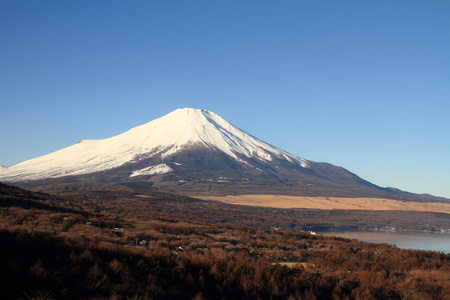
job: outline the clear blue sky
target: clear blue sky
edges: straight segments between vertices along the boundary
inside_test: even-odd
[[[450,197],[450,0],[422,1],[402,0],[394,1],[151,1],[22,1],[2,0],[0,8],[0,164],[8,166],[64,148],[81,140],[107,138],[164,115],[180,107],[208,108],[240,128],[269,143],[304,158],[339,165],[380,186],[392,186],[408,191]]]

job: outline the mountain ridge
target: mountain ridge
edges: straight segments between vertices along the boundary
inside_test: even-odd
[[[207,110],[187,108],[183,108],[110,138],[98,140],[83,140],[69,147],[0,170],[0,181],[15,184],[22,187],[29,188],[58,183],[72,183],[89,181],[163,190],[170,192],[194,195],[261,193],[273,193],[314,196],[340,196],[347,197],[358,196],[381,197],[411,197],[410,193],[380,187],[365,180],[345,169],[328,163],[311,161],[285,151],[262,141],[231,124],[216,114]]]

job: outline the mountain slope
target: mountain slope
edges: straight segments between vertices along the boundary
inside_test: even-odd
[[[130,162],[137,162],[149,157],[159,155],[162,159],[191,146],[198,145],[216,148],[237,160],[239,154],[248,157],[257,157],[261,159],[270,161],[273,156],[281,157],[304,166],[307,161],[271,146],[247,134],[215,114],[206,110],[191,109],[187,108],[176,110],[165,116],[143,125],[134,128],[122,134],[104,140],[83,140],[74,145],[41,157],[29,160],[7,168],[0,170],[0,180],[11,181],[35,180],[46,178],[56,178],[65,176],[86,174],[115,168]]]
[[[0,181],[12,182],[25,187],[32,187],[57,183],[88,181],[118,184],[194,194],[282,193],[284,194],[334,196],[388,196],[403,194],[396,191],[381,188],[366,181],[344,169],[327,163],[319,163],[307,160],[270,145],[246,133],[210,111],[190,108],[176,110],[160,118],[113,137],[100,140],[83,140],[76,144],[58,151],[5,168],[0,169]]]

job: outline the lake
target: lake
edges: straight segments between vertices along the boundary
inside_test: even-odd
[[[444,233],[413,232],[406,232],[402,231],[392,232],[378,232],[353,231],[351,232],[321,232],[319,233],[328,236],[337,236],[345,238],[356,239],[367,242],[376,243],[385,243],[395,245],[400,248],[407,249],[413,249],[437,251],[446,253],[450,253],[450,234]]]

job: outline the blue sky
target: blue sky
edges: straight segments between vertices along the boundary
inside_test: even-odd
[[[271,144],[307,159],[339,165],[380,186],[392,186],[408,191],[450,197],[450,17],[450,1],[213,1],[4,1],[0,1],[0,164],[8,166],[61,149],[84,139],[99,139],[113,136],[182,107],[204,108],[213,111],[240,128]]]

